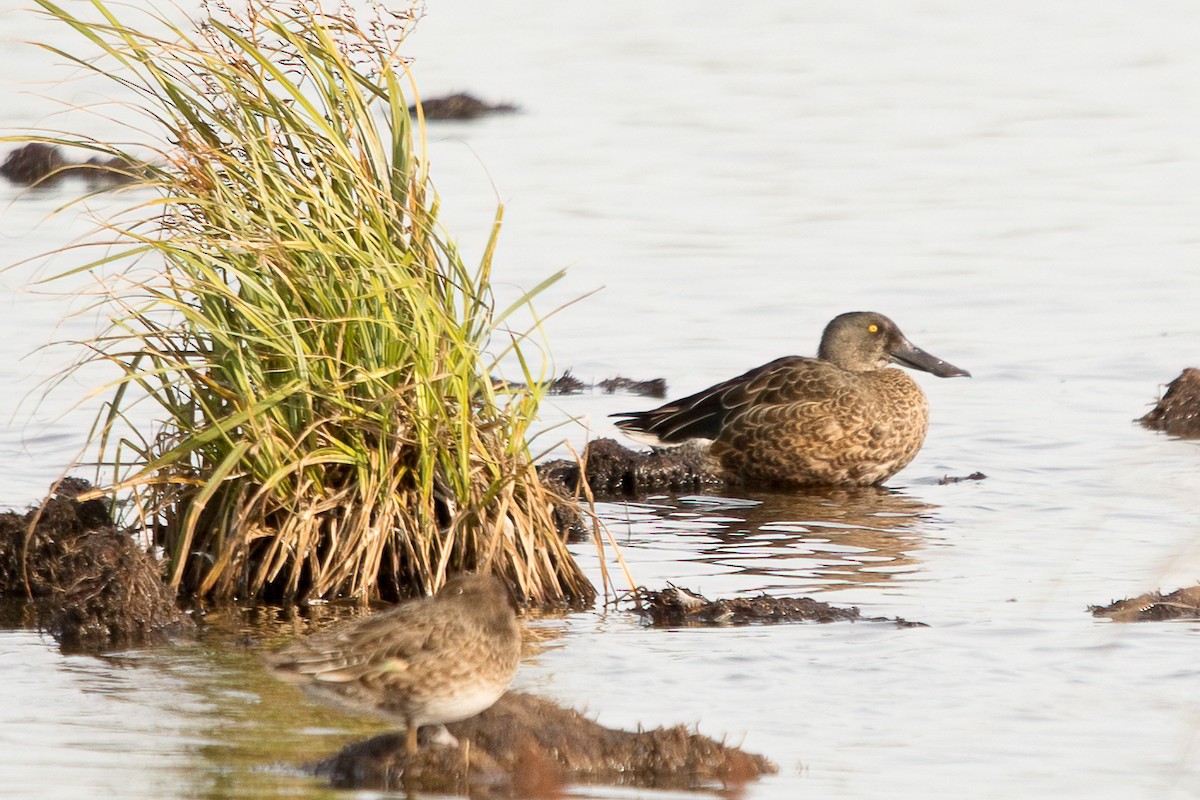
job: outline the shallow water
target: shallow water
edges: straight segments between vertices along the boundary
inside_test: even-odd
[[[1085,606],[1152,589],[1194,584],[1200,573],[1200,445],[1148,433],[1131,423],[1183,367],[1198,364],[1200,108],[1193,100],[1200,62],[1192,37],[1200,11],[1184,2],[969,5],[910,0],[870,8],[823,1],[738,8],[709,2],[607,3],[599,12],[542,0],[514,9],[475,1],[433,6],[411,42],[425,95],[461,90],[522,105],[523,113],[433,130],[433,174],[467,253],[478,253],[498,197],[507,207],[496,271],[506,297],[567,266],[542,309],[605,287],[546,323],[556,365],[585,379],[665,377],[677,397],[784,353],[812,354],[825,320],[847,309],[887,312],[917,344],[974,373],[971,381],[918,376],[932,403],[931,433],[917,461],[880,491],[823,497],[671,498],[602,506],[638,582],[657,587],[667,579],[709,595],[802,594],[931,625],[910,630],[874,623],[653,631],[620,614],[572,616],[559,643],[526,663],[517,683],[624,726],[687,723],[775,758],[782,772],[747,789],[746,798],[1018,796],[1191,797],[1200,794],[1200,710],[1195,653],[1200,623],[1120,626],[1092,620]],[[107,660],[62,656],[31,632],[0,632],[2,682],[0,794],[27,797],[332,795],[276,766],[331,750],[362,725],[280,696],[249,654],[201,648]],[[33,266],[1,274],[0,398],[0,503],[32,502],[81,445],[88,414],[66,411],[87,391],[84,383],[38,406],[22,401],[64,356],[25,354],[55,336],[86,333],[86,318],[54,329],[69,301],[25,293]],[[7,41],[0,51],[0,125],[80,128],[101,138],[117,129],[20,94],[31,89],[76,101],[89,91],[52,82],[51,58]],[[77,194],[70,189],[31,194],[0,184],[0,262],[9,263],[78,238],[87,226],[70,213],[46,217]],[[545,421],[578,420],[541,440],[614,435],[606,414],[649,407],[654,401],[594,393],[555,399]],[[0,13],[0,37],[71,41],[63,32],[18,13]],[[938,486],[938,478],[979,471],[988,480]],[[651,794],[587,789],[595,798]],[[576,547],[596,575],[595,549]]]

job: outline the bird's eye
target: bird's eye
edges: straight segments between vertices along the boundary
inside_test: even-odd
[[[871,323],[873,324],[868,325],[867,329],[870,333],[874,334],[879,332],[879,325]]]

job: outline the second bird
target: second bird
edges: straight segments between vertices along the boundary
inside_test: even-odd
[[[461,574],[450,579],[435,596],[403,603],[388,611],[343,623],[293,643],[269,659],[280,678],[299,684],[319,699],[353,713],[369,714],[402,722],[407,728],[406,749],[410,755],[416,752],[418,726],[459,721],[486,710],[505,692],[517,668],[521,651],[521,631],[505,588],[497,578],[483,574]]]
[[[911,376],[888,365],[897,364],[944,377],[969,377],[969,373],[914,346],[888,317],[874,312],[851,312],[837,316],[826,326],[816,358],[787,355],[695,394],[649,411],[621,413],[617,424],[630,438],[657,446],[675,445],[698,439],[711,441],[710,455],[719,465],[726,479],[735,483],[792,487],[822,485],[874,485],[883,482],[910,463],[922,446],[928,426],[928,405],[924,394]]]

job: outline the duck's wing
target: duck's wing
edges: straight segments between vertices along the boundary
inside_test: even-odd
[[[795,390],[795,374],[805,372],[808,364],[821,363],[816,359],[793,356],[786,356],[750,370],[743,374],[652,410],[640,412],[625,412],[612,415],[621,418],[615,424],[632,439],[654,445],[675,445],[694,439],[715,440],[730,418],[762,396],[770,396],[773,402]]]

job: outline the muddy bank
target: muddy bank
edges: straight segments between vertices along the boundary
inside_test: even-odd
[[[81,162],[68,159],[57,146],[36,142],[32,142],[10,152],[0,166],[0,175],[12,182],[20,185],[46,187],[54,186],[69,178],[79,178],[96,188],[130,183],[144,177],[145,167],[120,158],[109,158],[93,157]]]
[[[520,109],[512,104],[505,103],[491,104],[479,99],[469,93],[455,93],[448,95],[424,99],[421,104],[426,120],[437,121],[456,121],[471,120],[494,114],[515,113]],[[410,113],[416,114],[417,107],[415,104],[409,108]]]
[[[193,621],[176,607],[173,595],[163,581],[161,564],[130,536],[114,529],[107,500],[95,499],[79,503],[74,497],[91,487],[81,479],[65,479],[45,504],[22,515],[11,511],[0,515],[0,599],[27,604],[29,617],[55,637],[65,651],[93,651],[155,645],[193,629]]]
[[[605,394],[613,394],[620,393],[653,398],[666,398],[667,386],[665,379],[659,378],[644,380],[637,380],[622,376],[607,378],[595,383],[588,383],[578,378],[568,370],[550,384],[549,393],[555,395],[581,394],[586,391],[598,390]]]
[[[706,626],[729,626],[791,622],[885,622],[901,627],[927,627],[924,623],[907,621],[901,618],[863,617],[857,607],[838,607],[806,597],[774,597],[764,594],[757,597],[710,600],[686,588],[670,585],[662,591],[638,589],[642,603],[635,611],[647,618],[651,625],[665,627]]]
[[[660,378],[645,380],[632,379],[624,376],[618,376],[607,378],[595,383],[588,383],[577,377],[569,369],[547,383],[547,393],[551,395],[572,395],[597,390],[605,394],[621,393],[654,398],[665,398],[667,386],[664,379]],[[526,384],[493,377],[491,382],[498,388],[527,388]]]
[[[1138,420],[1140,424],[1149,429],[1161,431],[1176,436],[1190,438],[1200,438],[1200,370],[1193,368],[1185,368],[1179,376],[1167,385],[1166,391],[1153,409]]]
[[[461,746],[437,746],[425,742],[411,761],[405,754],[403,733],[387,734],[347,746],[340,753],[314,766],[314,771],[337,787],[467,794],[472,797],[503,797],[556,796],[568,784],[602,784],[678,790],[729,789],[778,770],[768,759],[720,743],[681,726],[634,732],[605,728],[574,711],[528,694],[509,692],[488,710],[471,719],[446,726]]]
[[[708,458],[706,447],[688,444],[672,448],[647,451],[632,451],[612,439],[602,438],[589,443],[582,458],[582,474],[579,464],[563,460],[547,462],[539,466],[539,472],[573,491],[581,489],[581,479],[585,481],[596,497],[638,497],[656,491],[679,492],[695,492],[707,487],[724,485],[715,464]]]
[[[1106,617],[1117,622],[1166,621],[1178,619],[1200,619],[1200,586],[1177,589],[1166,595],[1156,592],[1150,592],[1131,598],[1115,601],[1103,606],[1097,605],[1089,606],[1089,610],[1095,617]]]

